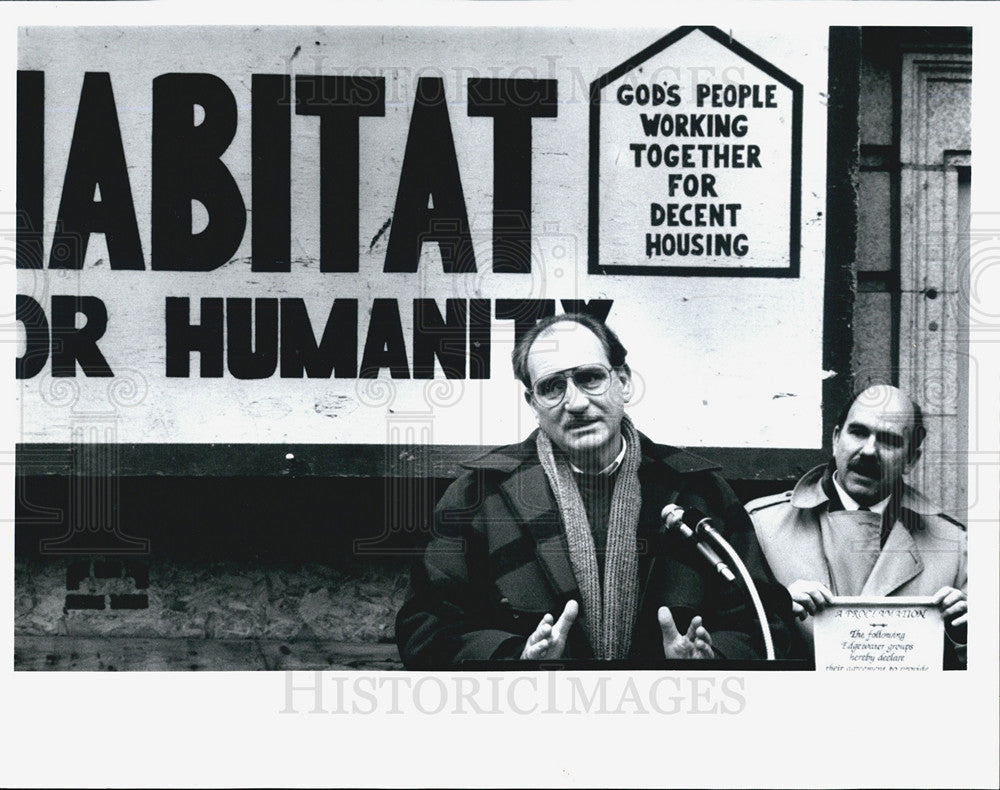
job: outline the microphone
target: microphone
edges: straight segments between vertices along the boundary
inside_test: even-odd
[[[661,516],[667,529],[676,529],[685,539],[694,541],[696,548],[721,576],[730,582],[735,582],[736,578],[728,566],[710,546],[700,540],[699,535],[703,534],[710,527],[709,520],[704,514],[694,508],[687,511],[675,504],[668,504],[661,512]]]

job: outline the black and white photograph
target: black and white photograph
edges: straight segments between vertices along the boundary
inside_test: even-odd
[[[10,606],[7,720],[26,733],[55,725],[53,698],[75,711],[65,758],[33,772],[29,750],[1,778],[8,784],[294,786],[997,786],[998,562],[1000,206],[989,122],[997,24],[990,3],[759,2],[692,7],[507,2],[290,8],[200,15],[190,5],[19,3],[0,11],[0,29],[10,42],[4,194],[8,416],[4,421]],[[516,766],[496,751],[506,732],[526,759]],[[848,753],[817,773],[818,750]],[[462,756],[434,755],[449,740]]]

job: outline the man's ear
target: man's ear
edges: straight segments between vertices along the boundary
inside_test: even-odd
[[[918,448],[907,461],[904,466],[903,473],[908,475],[921,458],[922,448]]]
[[[835,446],[838,440],[840,433],[840,426],[835,426],[833,430],[832,437],[832,446]]]
[[[623,398],[626,403],[629,402],[634,392],[634,388],[630,371],[626,369],[620,369],[617,372],[623,388]]]
[[[523,393],[524,398],[526,402],[529,406],[537,418],[538,411],[533,399],[531,391],[526,389]]]

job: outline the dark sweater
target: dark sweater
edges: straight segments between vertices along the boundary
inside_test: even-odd
[[[612,498],[618,470],[609,475],[575,474],[575,478],[586,512],[594,542],[601,582],[603,581],[609,517]]]

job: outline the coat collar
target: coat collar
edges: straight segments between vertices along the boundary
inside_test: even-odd
[[[806,473],[798,482],[794,488],[790,502],[792,506],[802,509],[812,509],[828,502],[829,498],[823,486],[823,477],[832,467],[832,462],[818,466]],[[934,515],[942,512],[933,503],[913,488],[904,482],[900,504],[901,508],[922,515]]]
[[[499,484],[499,490],[524,530],[530,535],[535,545],[535,554],[559,602],[579,595],[577,583],[572,569],[558,508],[537,454],[536,443],[537,429],[521,443],[494,448],[482,455],[462,464],[466,469],[499,472],[505,477]],[[646,468],[645,478],[650,479],[648,472],[661,464],[676,474],[688,474],[719,469],[716,464],[679,448],[656,444],[640,433],[641,462],[640,469]],[[644,492],[643,501],[655,501]],[[654,474],[651,479],[659,479],[664,476]],[[643,522],[644,512],[640,517],[640,529]]]
[[[496,447],[477,457],[461,464],[466,469],[495,471],[510,474],[524,464],[538,464],[536,445],[537,428],[524,440],[517,444]],[[673,471],[680,474],[691,474],[704,471],[718,471],[721,466],[686,450],[666,445],[657,444],[640,432],[640,445],[642,452],[642,463],[658,463],[666,465]]]

